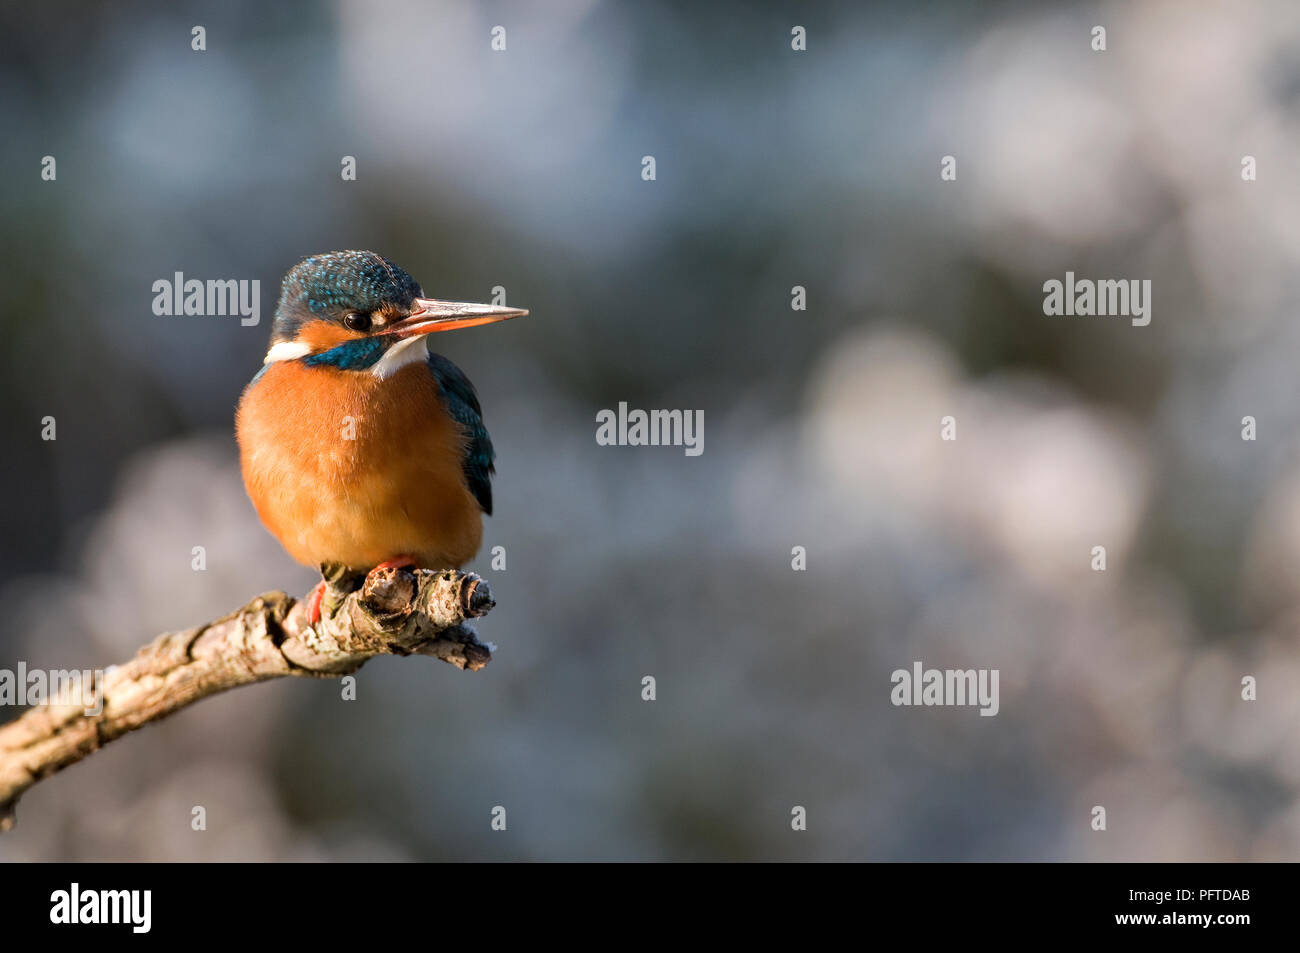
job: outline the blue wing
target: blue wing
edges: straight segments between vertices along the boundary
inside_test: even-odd
[[[454,419],[465,429],[468,441],[462,467],[470,490],[485,514],[492,515],[491,475],[495,473],[494,463],[495,453],[488,432],[483,424],[481,408],[473,385],[463,372],[452,362],[445,357],[430,352],[428,359],[429,368],[439,384],[448,409]]]

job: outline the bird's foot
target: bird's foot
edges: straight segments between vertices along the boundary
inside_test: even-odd
[[[408,569],[416,567],[416,561],[414,557],[406,555],[399,555],[383,562],[374,567],[371,572],[378,570],[394,568],[399,569]]]
[[[313,626],[321,620],[321,610],[322,602],[328,583],[323,579],[313,588],[307,599],[307,613],[308,623]]]
[[[327,599],[330,610],[335,611],[349,593],[361,590],[369,583],[373,575],[384,570],[417,569],[416,558],[405,555],[399,555],[376,566],[368,572],[354,570],[341,563],[321,563],[320,570],[323,578],[312,590],[306,600],[307,622],[313,626],[322,619]]]
[[[362,592],[368,594],[375,592],[392,590],[394,586],[404,591],[417,584],[415,574],[419,572],[416,559],[407,555],[399,555],[376,565],[366,573],[359,587]]]
[[[406,555],[399,555],[385,561],[372,568],[366,575],[366,581],[368,582],[374,574],[390,569],[405,569],[412,570],[416,568],[416,561],[413,557]]]

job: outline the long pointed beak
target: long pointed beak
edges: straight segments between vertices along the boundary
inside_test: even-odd
[[[409,315],[380,333],[405,337],[488,324],[528,314],[527,310],[493,305],[415,298]]]

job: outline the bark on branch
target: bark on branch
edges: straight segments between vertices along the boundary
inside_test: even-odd
[[[96,698],[65,705],[43,704],[0,727],[0,832],[13,827],[16,800],[33,784],[80,760],[124,734],[211,695],[240,686],[284,676],[338,677],[355,672],[374,655],[428,655],[475,672],[490,662],[491,652],[463,622],[486,614],[494,605],[487,582],[473,574],[451,571],[383,569],[364,577],[341,570],[329,571],[321,621],[314,628],[307,623],[305,603],[280,592],[262,594],[238,610],[205,625],[160,636],[127,663],[109,668],[96,688]]]

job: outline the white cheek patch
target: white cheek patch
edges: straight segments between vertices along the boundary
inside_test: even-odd
[[[275,362],[298,359],[309,354],[311,349],[306,345],[296,342],[279,342],[269,349],[264,359],[264,364],[270,364]]]
[[[372,368],[372,373],[376,378],[385,379],[407,365],[428,360],[427,335],[419,336],[402,341],[390,347],[384,355]]]

